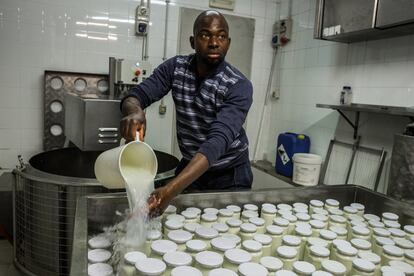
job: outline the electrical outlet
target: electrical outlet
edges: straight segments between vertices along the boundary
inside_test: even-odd
[[[273,26],[273,30],[272,43],[274,47],[281,46],[283,46],[291,40],[292,26],[292,19],[288,18],[289,19],[284,19],[276,21]]]

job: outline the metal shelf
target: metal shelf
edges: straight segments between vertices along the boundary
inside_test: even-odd
[[[343,105],[325,104],[316,104],[316,107],[333,109],[339,112],[342,117],[350,124],[354,131],[354,139],[357,139],[358,135],[359,120],[360,116],[360,112],[372,113],[376,113],[389,115],[396,116],[402,116],[410,118],[411,121],[414,121],[414,107],[404,107],[390,106],[380,105],[358,104]],[[350,118],[345,115],[344,111],[351,111],[356,113],[355,118],[353,123]]]

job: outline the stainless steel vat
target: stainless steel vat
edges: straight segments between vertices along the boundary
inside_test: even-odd
[[[31,158],[24,168],[14,170],[15,179],[13,188],[14,230],[14,259],[16,266],[28,275],[69,275],[76,204],[77,198],[88,194],[113,192],[102,187],[94,177],[94,161],[101,152],[83,152],[76,148],[65,148],[41,153]],[[176,158],[168,154],[156,151],[159,166],[156,178],[156,186],[160,185],[174,175],[174,169],[178,162]]]
[[[308,202],[312,199],[317,199],[324,200],[328,198],[334,198],[340,201],[342,207],[353,202],[358,202],[365,205],[365,212],[379,214],[385,211],[389,211],[397,213],[400,217],[401,224],[414,224],[414,206],[395,200],[384,195],[367,189],[363,187],[354,185],[326,186],[322,186],[258,190],[254,191],[205,193],[179,195],[172,203],[180,210],[190,206],[196,206],[201,208],[212,207],[220,208],[230,204],[235,204],[240,206],[246,203],[253,203],[260,204],[265,202],[280,203]],[[70,275],[76,276],[81,275],[87,275],[87,240],[88,236],[102,232],[103,226],[111,226],[118,222],[120,216],[115,216],[115,210],[123,211],[127,206],[127,199],[125,193],[116,193],[112,194],[104,194],[92,195],[79,198],[77,205],[75,222],[73,248],[72,255],[72,263]]]

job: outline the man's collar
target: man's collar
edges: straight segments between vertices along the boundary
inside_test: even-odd
[[[190,56],[190,60],[189,61],[190,63],[189,67],[192,72],[197,75],[196,64],[196,54],[191,54]],[[205,77],[207,78],[216,74],[222,70],[226,65],[226,61],[224,59],[208,76]]]

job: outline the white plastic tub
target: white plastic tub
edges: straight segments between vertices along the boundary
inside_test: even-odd
[[[314,154],[300,153],[296,153],[293,157],[294,166],[293,167],[293,175],[292,179],[294,183],[305,186],[313,186],[318,184],[320,171],[322,162],[322,157],[318,155]]]

